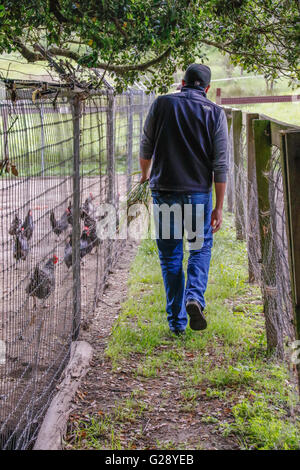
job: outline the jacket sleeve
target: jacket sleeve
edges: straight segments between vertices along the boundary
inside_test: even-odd
[[[226,115],[223,109],[220,114],[219,119],[217,123],[214,135],[213,144],[213,161],[214,181],[222,183],[227,181],[227,174],[229,166],[228,136],[228,131]]]
[[[140,159],[151,159],[153,155],[155,143],[155,112],[157,105],[157,99],[152,104],[149,111],[144,125],[143,134],[141,141],[140,148]]]

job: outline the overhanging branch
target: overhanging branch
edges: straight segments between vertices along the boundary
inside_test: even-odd
[[[55,17],[60,24],[67,23],[68,21],[62,14],[59,9],[59,2],[56,0],[49,0],[49,9],[50,11]]]
[[[20,53],[29,63],[33,63],[37,61],[44,60],[43,56],[40,54],[32,51],[28,48],[17,38],[12,41]]]
[[[134,65],[124,65],[108,64],[97,61],[96,68],[106,69],[108,71],[117,73],[121,73],[133,71],[145,71],[150,67],[160,62],[169,56],[173,48],[169,47],[161,54],[153,59],[146,62]],[[50,53],[57,56],[61,56],[73,59],[77,62],[79,61],[81,57],[78,53],[70,51],[69,50],[55,47],[51,47],[49,50]]]

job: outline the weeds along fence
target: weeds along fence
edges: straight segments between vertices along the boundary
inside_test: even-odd
[[[283,359],[287,350],[285,346],[296,339],[300,339],[300,199],[299,185],[300,181],[300,127],[294,126],[276,121],[269,117],[263,115],[244,113],[240,110],[225,108],[230,136],[230,161],[229,182],[227,190],[227,209],[234,214],[237,240],[246,240],[247,244],[249,273],[249,282],[256,282],[260,285],[263,298],[268,348]]]
[[[34,88],[16,87],[17,100],[12,101],[8,94],[0,103],[0,150],[3,159],[0,180],[0,242],[1,246],[0,283],[1,294],[0,349],[0,448],[5,449],[27,449],[32,447],[44,415],[51,400],[57,383],[69,357],[71,344],[78,336],[80,328],[88,323],[101,297],[107,276],[124,243],[120,240],[98,240],[91,237],[97,217],[96,210],[100,203],[112,203],[117,207],[131,185],[131,174],[137,167],[138,150],[144,119],[153,97],[139,90],[131,90],[117,97],[109,90],[95,92],[82,101],[79,95],[68,90],[53,91],[33,100],[33,90],[40,88],[37,83]]]

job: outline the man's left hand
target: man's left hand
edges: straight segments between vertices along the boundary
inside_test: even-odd
[[[212,232],[215,233],[221,228],[222,222],[222,209],[218,209],[216,208],[212,211],[211,218],[211,225],[213,229]]]

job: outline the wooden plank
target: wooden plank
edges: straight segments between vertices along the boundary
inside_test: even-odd
[[[216,104],[221,105],[222,100],[221,95],[221,88],[217,88],[216,93]]]
[[[68,419],[72,408],[71,403],[79,386],[82,379],[88,370],[90,362],[92,358],[93,350],[89,343],[82,341],[72,342],[70,360],[64,372],[64,378],[59,385],[59,389],[57,393],[54,397],[48,409],[41,427],[36,441],[34,446],[34,450],[60,450],[62,446],[62,442],[66,429]]]
[[[259,225],[260,241],[262,257],[261,261],[262,263],[261,275],[262,279],[262,289],[268,350],[276,352],[279,357],[283,358],[283,346],[282,327],[277,309],[276,300],[276,275],[270,275],[270,271],[276,265],[274,241],[271,235],[271,224],[269,194],[269,180],[266,175],[269,171],[269,167],[272,153],[271,140],[271,128],[269,120],[253,120],[254,146],[255,152],[256,174],[258,198]]]
[[[80,263],[80,238],[81,234],[80,215],[80,128],[81,106],[81,102],[78,96],[75,95],[72,99],[71,104],[73,120],[73,194],[72,211],[73,215],[72,234],[72,259],[73,281],[73,325],[72,338],[74,342],[77,339],[79,334],[81,318],[81,286]]]
[[[244,197],[242,185],[243,183],[242,178],[241,171],[243,164],[243,158],[241,146],[242,123],[243,115],[241,110],[232,110],[233,145],[234,165],[234,177],[235,199],[235,217],[236,235],[238,240],[245,240],[245,224],[244,201]]]
[[[246,128],[247,150],[247,176],[248,180],[247,189],[247,199],[248,217],[252,217],[249,222],[255,231],[256,221],[251,220],[255,215],[253,206],[257,201],[256,167],[255,162],[255,157],[254,136],[252,124],[254,119],[258,119],[259,115],[256,113],[246,113]],[[259,234],[253,233],[253,229],[248,237],[248,261],[249,283],[253,283],[258,280],[255,276],[255,268],[253,261],[257,256],[257,249],[256,242],[259,238]]]
[[[265,225],[265,220],[262,214],[269,214],[270,209],[269,196],[269,184],[268,180],[265,176],[265,174],[268,170],[271,154],[271,147],[270,122],[265,120],[253,120],[253,125],[254,147],[255,157],[256,175],[258,195],[259,217],[260,232],[263,244],[265,239],[264,235],[266,230]]]
[[[262,120],[267,120],[278,125],[282,127],[282,129],[299,130],[300,132],[300,126],[299,126],[292,124],[287,123],[282,121],[277,120],[267,115],[260,113],[259,114],[259,118]]]
[[[300,339],[300,193],[299,189],[300,175],[300,132],[286,131],[283,135],[284,140],[283,147],[284,171],[283,173],[287,220],[288,232],[288,239],[291,274],[292,291],[295,326],[297,339]]]
[[[1,110],[3,126],[3,147],[4,153],[2,159],[9,159],[8,137],[8,108],[4,107]]]
[[[128,123],[127,142],[128,146],[127,147],[127,170],[126,168],[127,176],[127,192],[129,192],[131,188],[132,181],[133,163],[132,159],[133,157],[133,96],[129,91],[128,98]]]
[[[271,133],[272,145],[274,145],[278,147],[279,148],[281,147],[282,131],[286,130],[290,128],[289,126],[282,123],[281,122],[271,121]]]
[[[233,165],[233,161],[229,160],[229,166],[228,179],[226,188],[227,200],[227,208],[228,212],[233,213],[234,211],[234,177],[233,168],[230,167],[230,165]],[[225,112],[227,121],[228,132],[229,138],[230,140],[230,133],[232,125],[232,112],[231,108],[223,108]],[[234,151],[230,147],[229,151]]]
[[[115,101],[113,93],[108,93],[107,96],[108,101],[107,120],[106,138],[107,154],[107,169],[108,183],[107,202],[114,204],[115,200],[115,144],[114,140],[115,134]]]
[[[240,104],[238,105],[245,104],[249,104],[268,103],[291,102],[295,102],[300,101],[300,95],[274,95],[270,96],[264,95],[266,96],[256,96],[234,97],[228,97],[220,99],[222,105],[227,104],[227,105]]]

